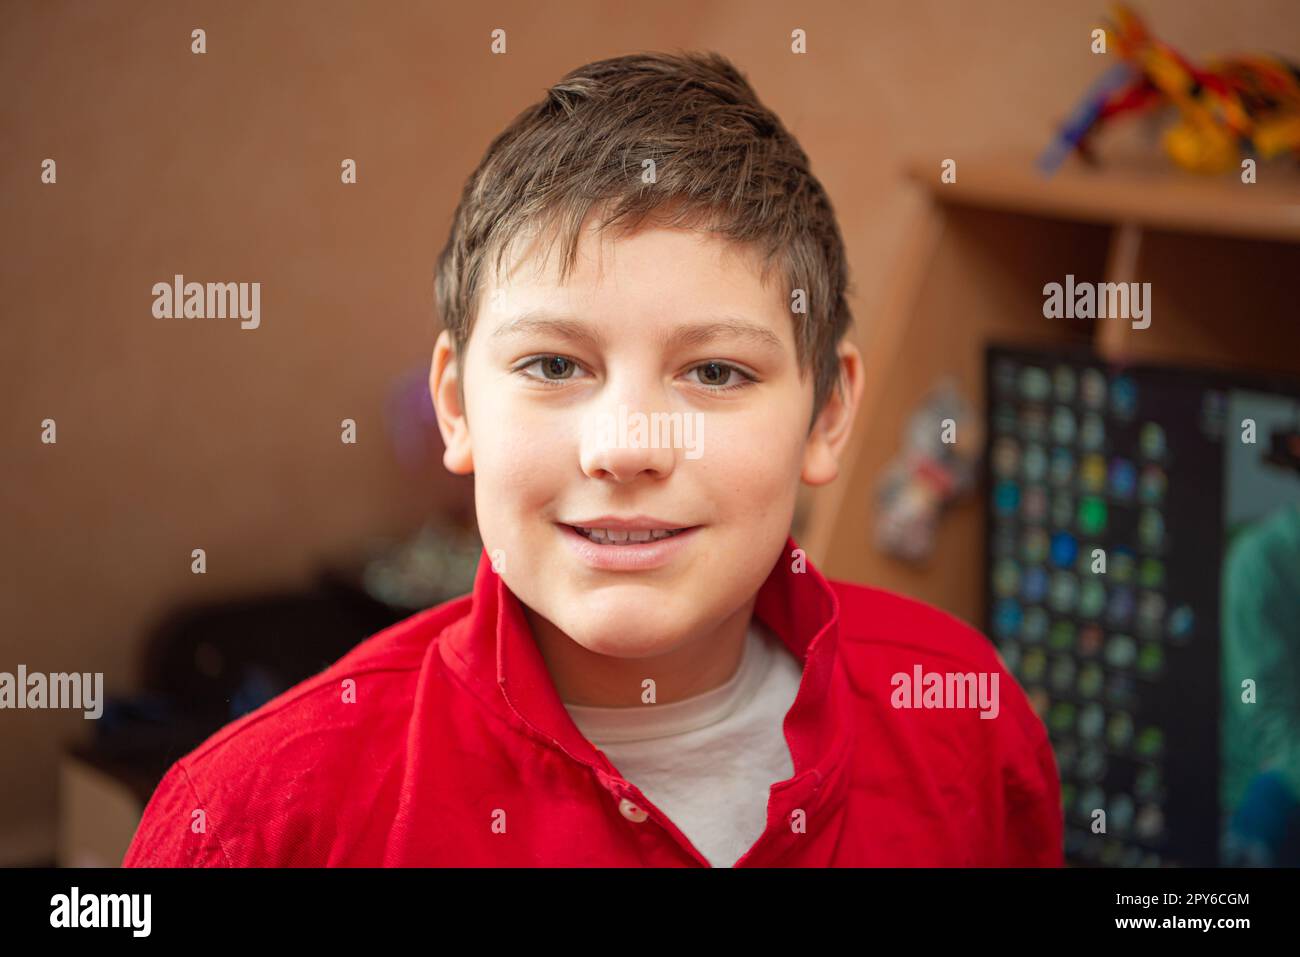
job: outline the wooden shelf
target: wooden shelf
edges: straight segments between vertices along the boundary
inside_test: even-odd
[[[983,490],[953,507],[941,521],[935,553],[925,565],[914,566],[885,555],[875,546],[876,487],[886,465],[899,450],[908,418],[939,379],[950,376],[976,410],[983,410],[983,354],[988,343],[1080,347],[1112,362],[1161,362],[1300,374],[1300,329],[1293,290],[1300,271],[1300,173],[1277,164],[1259,167],[1260,183],[1244,186],[1236,176],[1207,179],[1180,173],[1165,164],[1122,162],[1098,171],[1071,164],[1049,180],[1037,172],[1030,157],[959,161],[957,183],[941,183],[939,160],[908,165],[908,178],[925,190],[929,201],[904,242],[882,310],[858,323],[867,379],[862,402],[837,482],[808,494],[801,513],[802,543],[825,574],[910,594],[983,625],[984,527]],[[1071,274],[1079,281],[1151,282],[1151,327],[1135,330],[1127,319],[1067,320],[1043,317],[1043,286]]]
[[[1171,231],[1300,242],[1300,171],[1283,161],[1259,166],[1257,183],[1246,185],[1237,174],[1209,177],[1179,171],[1161,158],[1143,161],[1118,159],[1097,170],[1072,159],[1050,178],[1039,173],[1028,156],[958,162],[956,183],[942,184],[938,162],[910,162],[906,168],[908,178],[932,192],[936,201],[1087,222],[1112,224],[1127,223]]]

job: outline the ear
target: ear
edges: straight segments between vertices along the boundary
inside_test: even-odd
[[[439,428],[445,447],[443,459],[445,467],[454,474],[462,475],[473,473],[473,467],[470,437],[467,419],[460,397],[461,373],[459,358],[455,354],[449,332],[443,329],[436,342],[432,360],[429,384]]]
[[[857,347],[846,339],[839,346],[840,366],[840,389],[833,391],[820,413],[805,446],[802,480],[809,485],[823,485],[833,481],[838,476],[840,457],[850,435],[864,387],[863,360]]]

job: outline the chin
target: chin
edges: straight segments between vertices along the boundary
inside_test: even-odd
[[[632,631],[616,628],[601,628],[593,630],[575,624],[575,631],[563,629],[570,638],[589,651],[611,657],[629,659],[649,658],[669,652],[677,645],[677,641],[660,630],[645,632],[640,630]]]

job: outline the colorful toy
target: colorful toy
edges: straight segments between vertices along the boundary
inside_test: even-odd
[[[1172,161],[1193,172],[1219,173],[1238,168],[1242,154],[1267,160],[1288,153],[1300,160],[1300,68],[1281,59],[1260,54],[1223,58],[1198,68],[1171,47],[1153,37],[1140,17],[1124,4],[1116,4],[1114,21],[1106,24],[1106,50],[1122,58],[1088,92],[1038,162],[1045,173],[1053,173],[1071,152],[1078,152],[1087,162],[1096,162],[1090,143],[1097,131],[1118,115],[1148,113],[1171,106],[1178,110],[1178,121],[1163,133],[1163,146]]]
[[[926,397],[919,408],[911,415],[903,439],[903,449],[885,469],[877,490],[879,513],[875,529],[877,546],[888,555],[910,562],[923,563],[934,550],[939,519],[946,506],[975,485],[984,430],[971,405],[963,398],[952,379],[944,379]],[[961,442],[957,441],[957,424],[961,423]]]

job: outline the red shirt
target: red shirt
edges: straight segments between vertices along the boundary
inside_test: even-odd
[[[473,592],[412,616],[365,641],[333,665],[224,728],[172,766],[151,798],[123,864],[138,866],[710,866],[681,831],[581,735],[563,707],[515,597],[481,554]],[[800,573],[783,557],[759,590],[754,613],[805,663],[799,691],[783,723],[795,775],[770,787],[767,828],[735,866],[1056,866],[1062,863],[1062,819],[1056,766],[1045,728],[983,634],[933,607],[878,589],[826,579],[809,563]],[[978,708],[898,708],[893,676],[919,667],[925,672],[997,673],[1000,702],[996,719],[981,718]]]

